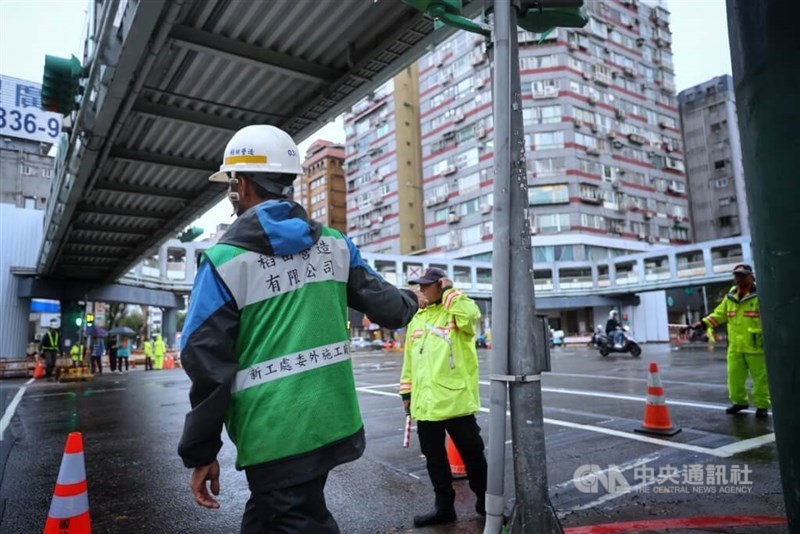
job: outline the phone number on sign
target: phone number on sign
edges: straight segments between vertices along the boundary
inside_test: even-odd
[[[37,122],[37,116],[32,113],[24,113],[18,110],[13,110],[9,111],[0,106],[0,130],[7,127],[13,131],[23,131],[29,134],[34,134],[37,132],[46,132],[47,135],[53,138],[57,138],[60,132],[60,122],[57,118],[53,117],[48,118],[46,125],[42,125]]]

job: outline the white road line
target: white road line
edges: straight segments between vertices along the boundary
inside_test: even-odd
[[[609,493],[591,502],[569,508],[568,511],[579,511],[589,509],[607,502],[621,497],[643,488],[666,480],[666,477],[656,477],[652,479],[629,487],[623,491],[618,490],[613,493]]]
[[[544,423],[562,427],[583,430],[664,447],[688,451],[722,458],[726,458],[738,453],[757,448],[774,440],[774,434],[771,439],[766,436],[749,440],[738,441],[715,449],[651,437],[588,424],[583,424],[548,418],[544,418]],[[367,389],[358,386],[357,391],[378,395],[397,397],[396,393]],[[489,408],[481,407],[480,412],[489,413]]]
[[[35,394],[29,395],[29,398],[38,398],[58,396],[62,396],[74,394],[79,395],[78,393],[71,391],[64,391],[66,392],[49,393],[39,394]],[[92,390],[92,395],[101,393],[119,391],[123,391],[128,388],[108,388],[106,389]]]
[[[541,391],[552,393],[557,393],[574,395],[606,398],[613,399],[634,401],[643,403],[647,400],[645,396],[625,395],[612,393],[598,392],[594,392],[582,390],[576,390],[564,388],[547,388],[543,387]],[[728,405],[690,401],[678,400],[667,397],[667,405],[673,405],[716,410],[725,410]]]
[[[399,383],[395,382],[392,383],[362,386],[363,389],[386,388],[390,387],[399,388]]]
[[[659,459],[661,455],[657,454],[654,454],[641,457],[619,465],[614,466],[614,470],[620,472],[626,472],[642,465],[645,465]],[[579,478],[573,478],[573,479],[565,481],[549,487],[550,491],[556,491],[573,485],[582,480]],[[597,472],[599,474],[605,474],[611,471],[611,467]]]
[[[598,379],[622,381],[633,381],[646,383],[648,379],[642,378],[631,378],[615,376],[595,375],[572,373],[546,372],[544,376],[557,376],[594,379]],[[666,380],[662,380],[662,384],[671,384],[692,386],[709,387],[727,389],[727,385],[723,384],[714,384],[680,381]]]
[[[718,453],[730,456],[757,448],[775,441],[775,434],[773,433],[768,434],[748,439],[735,442],[715,449]]]
[[[12,401],[6,409],[2,419],[0,419],[0,442],[4,439],[4,434],[6,429],[9,425],[17,407],[21,400],[28,386],[35,381],[32,378],[22,386],[16,394]]]

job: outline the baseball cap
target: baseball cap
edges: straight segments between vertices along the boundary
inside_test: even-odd
[[[753,267],[747,264],[737,264],[733,270],[733,274],[748,274],[752,275],[753,273]]]
[[[443,278],[447,278],[447,273],[441,269],[433,267],[429,267],[423,274],[420,278],[407,281],[411,285],[415,285],[419,284],[421,285],[434,283]]]

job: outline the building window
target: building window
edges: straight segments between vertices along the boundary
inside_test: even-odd
[[[735,200],[735,197],[724,197],[719,199],[719,206],[721,207],[725,207],[733,204]]]
[[[563,148],[564,144],[564,138],[563,131],[556,131],[554,132],[539,132],[534,134],[534,140],[533,142],[536,149],[546,149]]]
[[[567,184],[562,184],[558,185],[536,186],[528,188],[529,205],[543,205],[552,204],[569,203],[569,193]]]
[[[535,216],[535,222],[534,226],[537,232],[546,233],[553,233],[570,230],[569,215],[565,213],[561,214],[555,213],[557,214],[544,214]]]
[[[326,215],[327,211],[326,207],[323,206],[314,210],[311,215],[312,220],[313,219],[318,219],[322,218]]]
[[[721,189],[727,187],[729,184],[729,179],[727,178],[723,178],[719,179],[713,180],[714,186],[717,189]]]
[[[594,215],[583,213],[581,216],[581,226],[600,230],[606,230],[606,221],[604,217],[599,215]]]
[[[21,174],[24,176],[30,176],[35,174],[35,169],[30,166],[25,165],[21,166]]]
[[[52,169],[42,169],[42,176],[46,178],[53,178],[54,174],[54,170]]]
[[[314,204],[325,200],[327,196],[326,192],[324,191],[312,196],[311,199],[311,203]]]
[[[714,167],[716,170],[723,169],[724,169],[726,165],[726,161],[724,160],[714,161]]]

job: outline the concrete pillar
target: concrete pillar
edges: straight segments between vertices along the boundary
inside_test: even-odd
[[[714,274],[713,267],[713,261],[711,247],[707,245],[705,245],[702,250],[704,264],[706,272],[706,276],[711,276]]]
[[[800,374],[800,361],[797,357],[796,329],[800,321],[800,311],[792,295],[797,273],[797,258],[800,253],[800,235],[795,228],[798,217],[796,189],[798,132],[797,125],[800,120],[800,103],[797,98],[797,88],[800,81],[800,35],[795,24],[800,17],[800,4],[795,0],[772,0],[768,1],[728,0],[728,21],[732,62],[742,147],[755,267],[758,274],[758,289],[768,376],[774,410],[773,418],[789,532],[800,534],[800,412],[797,408],[797,378]]]
[[[553,288],[554,291],[560,291],[560,276],[557,264],[551,264],[550,266]]]
[[[159,277],[163,280],[167,280],[167,248],[165,244],[164,246],[160,247],[158,251],[158,257]]]
[[[186,246],[185,250],[186,268],[186,280],[192,282],[196,276],[197,270],[196,256],[197,248],[195,244],[191,244]]]
[[[670,276],[671,280],[677,280],[678,276],[677,261],[677,254],[674,252],[670,252],[667,257],[667,260],[669,264]]]
[[[163,316],[162,331],[164,335],[164,340],[168,347],[175,348],[177,347],[177,310],[173,308],[165,308],[163,311]]]
[[[591,271],[592,282],[592,286],[595,290],[599,288],[599,272],[597,264],[592,263],[590,267]]]
[[[612,261],[610,261],[608,265],[609,271],[609,275],[610,285],[612,286],[616,286],[616,264]]]
[[[642,258],[636,260],[636,269],[638,273],[639,283],[644,283],[646,280],[646,275],[645,260]]]

